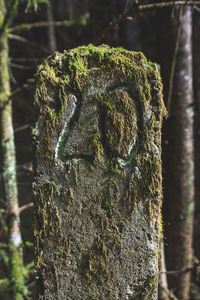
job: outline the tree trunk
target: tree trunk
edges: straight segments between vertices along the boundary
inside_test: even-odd
[[[194,11],[193,14],[194,17],[193,22],[193,66],[194,81],[193,83],[194,87],[195,121],[195,203],[196,207],[195,212],[195,216],[194,237],[194,246],[195,256],[200,260],[200,246],[199,239],[200,217],[200,33],[199,35],[200,29],[200,23],[199,12]]]
[[[10,93],[10,86],[8,62],[8,38],[7,25],[0,33],[0,128],[1,142],[2,164],[2,170],[5,201],[9,218],[8,257],[9,261],[7,270],[7,274],[9,279],[11,298],[15,300],[25,299],[22,297],[26,293],[26,289],[24,285],[24,277],[23,260],[20,228],[17,186],[16,173],[15,148],[12,120],[12,104],[9,99]],[[6,6],[4,1],[0,0],[0,15],[3,21],[6,14]],[[0,25],[2,26],[3,22]]]
[[[192,253],[193,218],[194,202],[194,187],[193,128],[193,97],[192,74],[192,46],[191,42],[192,34],[192,13],[190,7],[183,7],[180,16],[180,23],[177,27],[172,24],[172,30],[176,38],[176,32],[179,31],[178,37],[179,41],[177,51],[172,93],[168,133],[169,146],[168,149],[168,183],[166,195],[167,221],[169,224],[166,231],[167,243],[166,251],[167,257],[167,270],[181,270],[191,265]],[[178,299],[184,300],[189,299],[190,277],[190,272],[184,272],[168,276],[169,286],[174,292]]]
[[[49,46],[51,53],[55,52],[55,51],[57,48],[56,35],[55,26],[53,24],[54,20],[53,13],[53,2],[50,0],[49,1],[47,4],[47,17],[48,21],[50,24],[48,26],[48,34]]]
[[[35,213],[34,228],[36,252],[36,273],[40,295],[39,299],[134,299],[157,300],[160,241],[160,210],[162,194],[161,175],[161,139],[160,135],[162,120],[165,109],[162,99],[162,85],[157,65],[148,62],[142,54],[116,48],[111,49],[107,46],[96,47],[81,47],[62,54],[57,53],[49,58],[39,67],[37,75],[37,87],[35,101],[37,116],[37,121],[34,131],[36,153],[37,157],[34,189],[35,195]]]

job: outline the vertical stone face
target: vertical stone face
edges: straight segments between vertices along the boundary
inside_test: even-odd
[[[57,52],[46,60],[39,68],[36,76],[37,84],[35,100],[36,116],[36,124],[34,130],[34,145],[36,156],[34,189],[35,197],[35,213],[34,228],[36,255],[36,275],[40,294],[39,299],[53,300],[58,299],[157,299],[157,286],[160,233],[161,223],[160,218],[161,192],[161,155],[160,134],[162,119],[165,110],[162,99],[162,84],[156,65],[149,63],[141,53],[130,52],[120,48],[110,48],[106,46],[96,47],[81,47],[62,54]]]

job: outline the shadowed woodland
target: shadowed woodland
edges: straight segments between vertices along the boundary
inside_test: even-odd
[[[31,129],[34,122],[34,111],[33,104],[35,83],[34,75],[38,66],[48,56],[57,51],[62,52],[83,45],[93,44],[97,45],[106,44],[112,47],[122,47],[128,50],[143,52],[148,59],[159,64],[164,88],[164,101],[169,115],[164,119],[162,138],[163,191],[162,221],[163,225],[163,237],[160,256],[161,256],[159,281],[159,299],[200,300],[200,265],[200,78],[200,1],[154,1],[112,0],[108,1],[88,0],[0,0],[0,137],[1,141],[0,162],[1,173],[0,178],[0,299],[37,299],[37,291],[33,264],[34,256],[32,223],[34,202],[32,190],[33,172],[32,168],[33,162]]]

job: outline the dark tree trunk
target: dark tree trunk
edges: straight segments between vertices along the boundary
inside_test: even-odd
[[[47,18],[49,23],[48,30],[49,50],[50,48],[51,53],[53,53],[57,48],[56,35],[55,26],[53,24],[54,20],[53,11],[53,2],[51,1],[49,1],[47,5]]]
[[[171,101],[168,134],[169,147],[168,148],[168,184],[166,194],[167,219],[169,223],[166,231],[167,243],[166,251],[167,257],[167,270],[179,270],[191,265],[192,251],[193,218],[194,202],[194,177],[193,154],[193,98],[192,75],[192,46],[191,42],[192,34],[192,13],[190,7],[184,7],[180,13],[180,22],[177,26],[172,19],[172,31],[177,39],[177,32],[179,31],[178,37],[179,41],[177,51],[175,68]],[[184,300],[189,299],[190,276],[189,272],[169,276],[169,287],[173,289],[175,294],[179,299]]]
[[[195,115],[195,202],[196,206],[195,215],[194,238],[194,246],[195,256],[200,259],[200,248],[199,239],[200,217],[200,33],[199,35],[200,29],[200,20],[199,13],[194,11],[193,28],[193,68],[194,80],[193,84],[194,88]]]

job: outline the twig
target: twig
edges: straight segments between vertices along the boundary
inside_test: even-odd
[[[167,288],[164,286],[163,287],[160,283],[160,286],[170,298],[172,300],[178,300],[178,298],[174,295],[172,291],[171,291]]]
[[[35,79],[28,79],[28,82],[27,82],[20,87],[15,89],[13,92],[8,95],[6,100],[5,101],[1,107],[0,105],[0,109],[4,109],[3,108],[10,100],[12,100],[13,96],[14,96],[23,90],[28,88],[32,85],[33,85],[35,81],[33,80]]]
[[[35,23],[27,23],[18,25],[9,29],[9,32],[25,30],[28,30],[36,28],[47,27],[52,26],[61,27],[59,26],[71,27],[75,25],[80,25],[84,26],[86,25],[89,18],[89,14],[87,13],[85,14],[79,18],[74,20],[70,20],[58,21],[53,22],[43,21]]]
[[[9,64],[11,65],[11,67],[23,70],[29,70],[35,68],[32,66],[26,66],[13,63]]]
[[[26,130],[26,129],[31,127],[31,124],[27,124],[22,126],[21,126],[14,129],[15,134],[17,132],[19,132],[25,130]]]
[[[113,28],[124,20],[129,16],[135,14],[138,10],[140,5],[141,5],[148,1],[147,0],[143,0],[139,3],[134,3],[132,7],[126,12],[118,17],[117,19],[112,22],[110,22],[108,26],[97,36],[93,42],[94,45],[98,43],[107,33],[111,31],[112,27]]]
[[[36,283],[34,279],[32,282],[31,282],[27,285],[29,289],[36,285]]]
[[[198,12],[200,13],[200,8],[195,5],[194,4],[194,9]]]
[[[45,58],[44,57],[36,58],[37,57],[33,58],[21,58],[11,57],[11,61],[20,62],[34,62],[38,64],[38,62],[40,62],[44,60]]]
[[[142,5],[139,6],[139,10],[145,10],[155,8],[162,8],[178,6],[195,6],[200,5],[200,1],[171,1],[169,2],[165,2],[157,3]]]
[[[28,45],[33,46],[40,49],[46,53],[49,54],[49,50],[44,47],[43,47],[40,45],[31,41],[26,39],[26,38],[19,36],[15,34],[11,34],[10,32],[9,37],[9,38],[25,43],[30,44]]]
[[[161,272],[159,273],[165,273],[171,275],[176,275],[178,274],[190,272],[194,270],[199,270],[200,267],[200,263],[196,264],[190,267],[185,267],[180,270],[175,270],[171,271]]]
[[[23,90],[28,88],[32,85],[33,85],[35,81],[34,79],[30,79],[20,87],[16,89],[13,91],[12,92],[9,97],[9,99],[10,99],[17,94]]]
[[[139,3],[134,3],[132,7],[126,12],[118,17],[117,19],[112,22],[110,22],[108,26],[94,39],[93,44],[97,44],[101,39],[117,25],[123,21],[124,20],[135,14],[139,11],[147,10],[150,9],[159,8],[174,7],[177,5],[184,6],[182,5],[189,6],[195,6],[200,5],[200,1],[174,1],[157,3],[149,4],[143,4],[148,1],[146,0],[144,0]]]
[[[19,208],[19,214],[23,211],[29,208],[34,206],[33,202],[26,204],[20,207]]]

